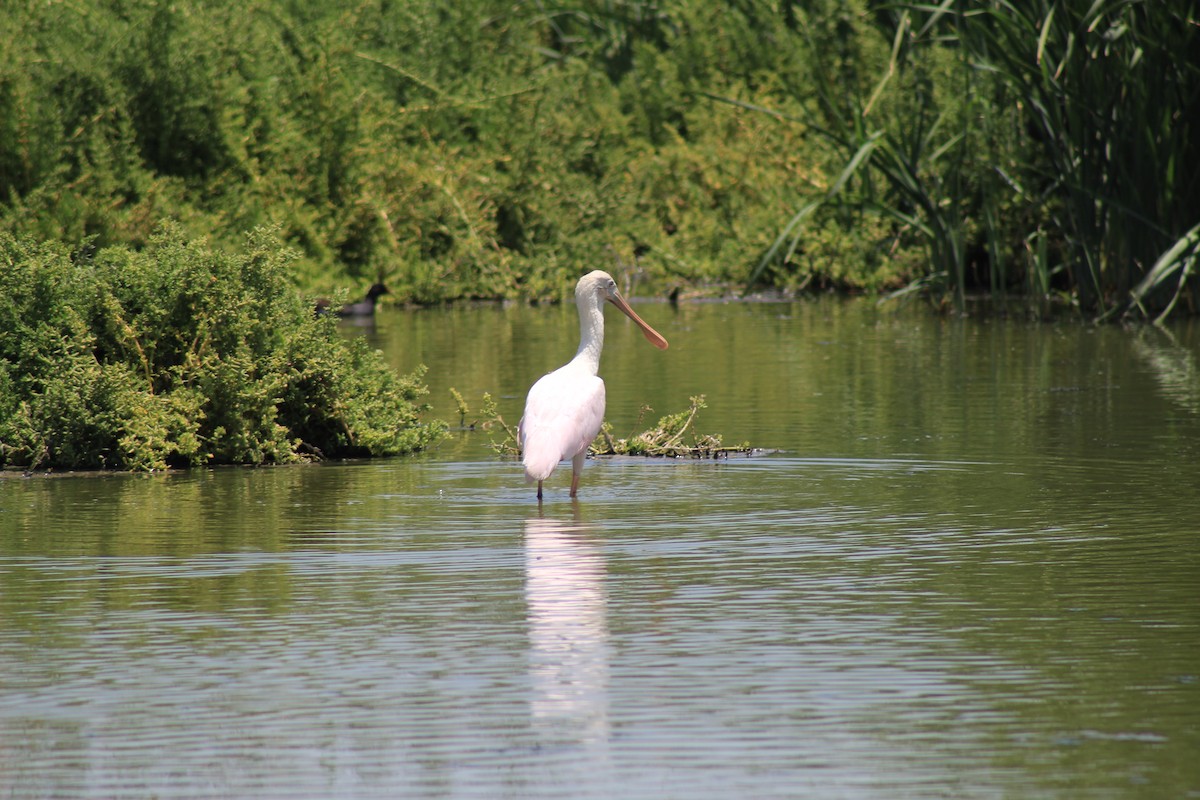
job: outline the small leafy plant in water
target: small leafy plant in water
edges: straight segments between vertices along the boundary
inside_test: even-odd
[[[725,445],[720,434],[697,434],[694,423],[698,412],[706,406],[704,394],[691,397],[688,409],[661,417],[654,426],[627,438],[614,438],[611,425],[605,422],[589,449],[590,455],[617,455],[678,458],[717,459],[736,453],[750,454],[754,452],[749,443]],[[505,434],[502,439],[491,438],[491,448],[502,455],[520,456],[519,441],[515,431],[498,412],[494,401],[489,394],[485,394],[481,414],[486,421],[480,425],[481,429]],[[652,409],[643,407],[643,416]],[[462,397],[452,390],[456,398]]]

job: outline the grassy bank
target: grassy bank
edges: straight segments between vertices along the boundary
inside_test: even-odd
[[[720,3],[587,0],[580,2],[256,2],[232,7],[195,0],[169,4],[91,0],[65,4],[11,3],[0,21],[0,230],[41,241],[145,248],[164,219],[222,252],[237,253],[248,230],[271,224],[301,256],[288,265],[290,284],[311,294],[384,280],[400,300],[427,302],[474,297],[558,297],[588,268],[616,268],[653,292],[712,283],[872,292],[914,289],[961,304],[969,292],[1061,298],[1091,316],[1195,310],[1200,166],[1197,162],[1198,61],[1195,2],[1116,2],[884,4],[855,0]]]

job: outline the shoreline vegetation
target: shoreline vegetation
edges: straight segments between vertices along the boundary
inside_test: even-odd
[[[251,236],[240,255],[225,255],[166,230],[138,252],[122,247],[107,248],[82,261],[58,243],[30,244],[0,234],[0,382],[0,467],[11,469],[85,469],[150,470],[220,464],[279,464],[333,458],[405,454],[428,447],[442,435],[444,423],[421,421],[422,371],[398,377],[364,338],[339,336],[335,315],[316,315],[313,306],[289,287],[287,272],[296,255],[265,233]]]
[[[386,283],[399,304],[502,298],[532,301],[561,298],[583,270],[604,268],[635,277],[650,295],[714,284],[783,291],[912,292],[961,311],[966,294],[1055,300],[1091,319],[1196,312],[1200,307],[1196,262],[1200,248],[1200,62],[1200,8],[1186,0],[888,3],[853,0],[715,3],[612,0],[431,3],[264,0],[251,5],[83,0],[71,4],[17,2],[0,18],[0,232],[64,244],[80,253],[117,245],[143,249],[165,222],[219,250],[235,251],[262,226],[300,254],[288,270],[297,290],[316,295]]]
[[[1200,312],[1200,59],[1200,10],[1195,2],[1140,0],[906,3],[847,0],[713,2],[637,0],[408,2],[261,0],[250,5],[84,0],[67,4],[20,0],[0,19],[0,467],[149,469],[224,463],[264,463],[411,452],[435,442],[445,425],[422,419],[420,374],[393,376],[365,346],[337,343],[332,320],[311,319],[312,298],[357,296],[379,281],[402,306],[479,301],[559,302],[583,271],[606,267],[649,296],[702,297],[729,286],[745,297],[832,292],[927,300],[935,309],[967,314],[975,297],[1036,317],[1061,308],[1083,320],[1161,319]]]

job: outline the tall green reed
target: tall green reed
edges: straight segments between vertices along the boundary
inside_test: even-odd
[[[1199,295],[1192,279],[1200,247],[1200,61],[1191,56],[1200,48],[1200,16],[1194,3],[1153,3],[1140,0],[1039,0],[1033,3],[945,1],[939,4],[907,3],[876,5],[870,13],[893,45],[872,89],[837,53],[853,35],[822,30],[820,17],[812,16],[802,30],[814,62],[812,77],[820,116],[806,122],[843,152],[845,167],[826,195],[801,206],[750,274],[751,283],[803,244],[802,222],[825,204],[853,202],[892,219],[925,242],[929,255],[924,284],[951,291],[960,308],[968,286],[967,251],[986,253],[989,289],[995,297],[1014,284],[1017,263],[1023,263],[1025,292],[1043,296],[1055,286],[1071,292],[1078,307],[1101,319],[1134,310],[1164,316],[1183,300],[1195,307]],[[996,137],[1016,137],[1015,150],[995,146]],[[939,58],[953,68],[940,74],[934,65]]]
[[[829,204],[851,204],[863,212],[878,214],[892,221],[899,235],[921,240],[928,256],[928,271],[907,289],[924,288],[952,292],[956,307],[962,309],[965,299],[968,206],[975,200],[972,149],[980,137],[970,106],[975,76],[966,70],[945,74],[946,51],[915,59],[914,47],[932,44],[914,26],[913,14],[902,8],[894,20],[890,47],[881,66],[881,76],[871,85],[860,73],[871,62],[868,54],[853,49],[853,42],[870,38],[867,32],[850,33],[843,17],[830,31],[827,21],[815,16],[800,31],[813,58],[812,80],[818,112],[807,121],[808,127],[829,141],[846,158],[844,167],[823,196],[804,205],[796,212],[750,274],[749,283],[754,285],[772,264],[789,259],[804,242],[803,221]],[[948,102],[947,92],[958,91],[960,96]],[[947,77],[961,85],[946,85]]]
[[[1025,112],[1040,155],[1028,177],[1042,195],[1055,197],[1053,221],[1065,243],[1067,268],[1083,306],[1108,317],[1132,306],[1171,308],[1184,290],[1196,252],[1194,239],[1200,208],[1200,62],[1194,57],[1200,44],[1200,16],[1196,4],[1113,0],[1014,2],[995,0],[982,5],[959,2],[942,6],[953,15],[956,40],[969,52],[974,68],[991,71],[1001,79]]]

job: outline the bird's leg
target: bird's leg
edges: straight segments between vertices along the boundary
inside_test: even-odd
[[[537,488],[537,497],[539,501],[543,499],[543,481],[538,481]]]
[[[577,454],[572,459],[572,476],[570,494],[571,499],[576,497],[584,462],[586,458],[586,449]]]

